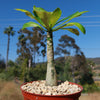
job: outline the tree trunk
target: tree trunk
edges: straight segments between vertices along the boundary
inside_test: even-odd
[[[47,32],[47,68],[46,81],[46,85],[51,86],[56,86],[57,84],[57,79],[55,67],[54,62],[54,54],[53,45],[53,41],[52,32]]]
[[[75,82],[74,70],[74,57],[72,57],[72,63],[71,68],[72,72],[73,82]]]
[[[6,62],[6,72],[7,70],[8,64],[8,60],[9,48],[10,39],[10,35],[8,35],[8,40],[7,47],[7,51]]]
[[[43,57],[43,65],[44,63],[44,55]]]
[[[31,57],[28,61],[28,66],[30,70],[31,64]]]
[[[35,46],[34,49],[34,60],[33,58],[34,62],[33,67],[35,67],[35,63],[36,51]]]

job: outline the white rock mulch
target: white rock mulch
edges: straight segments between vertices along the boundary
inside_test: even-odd
[[[69,84],[69,82],[68,81],[64,81],[66,82],[59,84],[61,85],[55,86],[51,86],[53,87],[47,86],[45,85],[45,81],[43,80],[39,81],[35,81],[31,83],[28,83],[22,86],[21,88],[26,91],[30,93],[32,93],[44,95],[63,95],[75,93],[80,91],[81,89],[76,85]]]

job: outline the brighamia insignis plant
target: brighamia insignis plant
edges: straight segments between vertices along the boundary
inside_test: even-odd
[[[79,31],[77,29],[69,27],[71,26],[75,26],[78,27],[81,31],[81,32],[85,34],[85,29],[81,24],[76,22],[72,22],[68,23],[70,20],[83,14],[84,13],[88,12],[87,11],[79,12],[77,12],[71,15],[60,20],[59,19],[61,15],[62,12],[61,12],[60,8],[55,9],[53,12],[49,12],[43,9],[44,8],[36,7],[34,5],[33,10],[33,14],[26,10],[22,9],[15,9],[17,10],[25,13],[25,14],[33,19],[34,19],[40,24],[38,24],[34,22],[29,22],[24,24],[22,29],[29,27],[38,27],[42,29],[47,32],[47,68],[46,81],[46,85],[53,86],[57,85],[57,79],[55,67],[54,62],[54,56],[53,41],[53,32],[61,29],[63,30],[67,30],[77,35],[79,35]],[[57,26],[55,25],[60,24]]]

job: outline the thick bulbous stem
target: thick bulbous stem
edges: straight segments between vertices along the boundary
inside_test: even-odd
[[[52,32],[47,32],[47,67],[46,80],[46,85],[51,86],[56,86],[57,84],[57,77],[54,63],[54,54],[53,43],[53,39],[52,34],[53,36]]]

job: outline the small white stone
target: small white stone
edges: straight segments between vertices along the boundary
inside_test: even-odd
[[[47,92],[47,93],[44,94],[46,95],[51,95],[51,92]]]
[[[53,92],[52,95],[57,95],[58,93],[57,92]]]
[[[28,83],[22,86],[21,88],[26,91],[32,93],[40,94],[45,95],[62,95],[74,93],[80,91],[81,89],[76,85],[69,84],[69,83],[70,82],[66,81],[63,83],[57,86],[52,86],[54,87],[49,86],[45,86],[45,82],[46,83],[43,79],[42,81],[35,81],[31,83]]]

